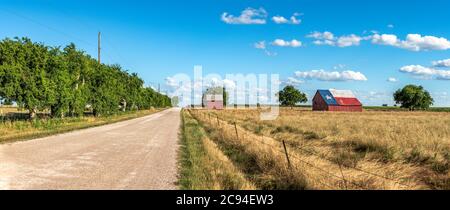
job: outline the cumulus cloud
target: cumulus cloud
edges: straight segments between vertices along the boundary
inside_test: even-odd
[[[431,68],[426,67],[419,65],[407,65],[409,66],[404,66],[400,68],[400,71],[405,73],[409,73],[417,75],[433,75],[435,70]]]
[[[291,16],[290,21],[291,19],[291,24],[300,24],[301,22],[301,20],[297,18],[297,17],[301,15],[300,13],[293,13],[295,14]]]
[[[435,68],[426,67],[419,65],[407,65],[409,66],[404,66],[400,68],[400,72],[411,74],[415,76],[419,76],[420,78],[431,79],[450,80],[450,71],[441,70],[433,69]]]
[[[363,38],[359,36],[352,34],[351,35],[345,36],[343,36],[339,37],[336,43],[337,43],[337,46],[342,47],[356,46],[360,45],[360,43]]]
[[[315,40],[313,43],[316,45],[325,45],[334,46],[336,45],[335,41],[331,40]]]
[[[398,82],[398,79],[393,77],[390,77],[386,80],[389,82]]]
[[[295,13],[288,19],[282,16],[277,15],[277,16],[272,17],[272,21],[276,23],[277,24],[292,24],[297,25],[301,23],[301,20],[297,18],[297,17],[301,15],[300,13]]]
[[[297,79],[293,77],[288,77],[286,81],[284,82],[288,85],[291,85],[296,86],[303,83],[305,82],[302,80]]]
[[[434,67],[450,67],[450,59],[447,59],[443,60],[433,61],[432,63]]]
[[[396,35],[390,34],[374,34],[372,37],[372,43],[376,44],[392,46],[413,51],[420,51],[441,50],[445,50],[450,49],[450,41],[445,38],[441,37],[429,36],[423,36],[419,34],[408,34],[405,40],[400,40]]]
[[[356,34],[345,35],[337,37],[332,33],[327,31],[323,32],[316,32],[318,31],[312,33],[306,36],[309,38],[312,38],[316,40],[312,42],[316,45],[325,45],[343,47],[358,46],[362,40],[366,40],[368,38],[355,35]]]
[[[262,8],[257,9],[251,8],[247,8],[241,12],[240,16],[236,16],[229,14],[226,12],[222,13],[221,19],[222,21],[228,24],[266,24],[267,12]]]
[[[290,41],[286,41],[282,39],[277,39],[272,42],[272,45],[282,47],[300,47],[302,46],[302,42],[295,39],[294,39]]]
[[[295,76],[299,78],[308,79],[316,79],[322,81],[367,81],[367,79],[365,75],[360,72],[356,72],[351,70],[341,71],[342,72],[334,71],[316,70],[313,70],[309,71],[299,71],[295,72]]]
[[[445,50],[450,49],[450,41],[445,38],[441,37],[429,36],[423,36],[419,34],[408,34],[405,40],[402,40],[397,37],[397,35],[391,34],[380,34],[376,31],[372,31],[373,35],[361,36],[353,34],[340,36],[336,36],[332,33],[328,31],[322,32],[316,32],[309,33],[306,37],[316,39],[312,42],[316,45],[325,45],[341,47],[357,46],[360,45],[361,41],[370,40],[374,44],[392,46],[413,51],[422,51],[441,50]]]
[[[327,31],[323,32],[319,32],[315,31],[317,32],[312,32],[311,34],[307,35],[307,37],[321,40],[334,40],[334,34],[330,32]]]
[[[282,24],[290,22],[289,21],[289,20],[282,16],[274,16],[273,18],[272,16],[272,21],[278,24]]]

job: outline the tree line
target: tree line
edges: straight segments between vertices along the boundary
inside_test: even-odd
[[[130,73],[118,65],[99,64],[97,60],[80,50],[72,43],[63,48],[47,46],[41,43],[33,42],[28,38],[17,38],[11,39],[7,38],[0,42],[0,98],[8,102],[14,102],[20,107],[29,111],[30,118],[35,118],[37,111],[49,110],[52,117],[81,116],[89,109],[95,116],[112,114],[121,111],[148,109],[152,107],[166,107],[172,105],[169,97],[144,86],[144,81],[135,73]]]

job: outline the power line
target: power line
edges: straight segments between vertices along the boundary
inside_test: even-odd
[[[92,47],[97,47],[96,45],[90,42],[80,38],[76,36],[58,29],[43,23],[27,16],[23,15],[19,13],[8,9],[2,8],[0,8],[0,9],[9,14],[16,16],[32,23],[48,30],[59,34],[64,36],[65,37],[70,39],[71,40],[76,40],[83,43],[88,45]],[[107,53],[103,53],[111,60],[113,60],[111,56]]]
[[[95,45],[85,40],[79,38],[63,31],[57,29],[53,27],[46,24],[40,22],[34,19],[21,14],[14,11],[3,8],[0,8],[1,9],[6,12],[13,15],[21,18],[35,24],[54,32],[58,33],[66,37],[77,40],[91,46],[95,46]]]

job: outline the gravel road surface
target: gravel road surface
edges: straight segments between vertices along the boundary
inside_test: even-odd
[[[6,144],[0,144],[0,189],[176,189],[177,167],[176,163],[180,122],[180,109],[173,108],[151,115],[126,121],[33,140]]]

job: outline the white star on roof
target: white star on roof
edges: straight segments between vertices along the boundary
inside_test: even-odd
[[[331,96],[327,95],[326,94],[326,99],[329,100],[333,99],[332,98]]]

